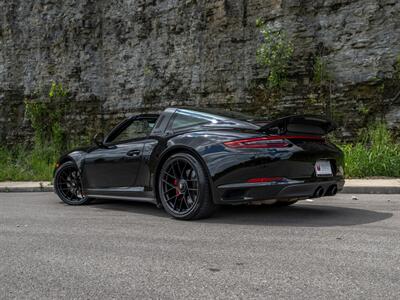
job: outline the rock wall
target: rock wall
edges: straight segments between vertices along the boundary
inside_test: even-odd
[[[387,116],[392,127],[400,126],[400,106],[391,100],[400,88],[400,84],[395,78],[395,62],[400,52],[400,1],[396,0],[157,0],[62,0],[0,0],[0,138],[10,143],[29,136],[30,130],[24,114],[23,100],[40,97],[52,81],[61,82],[71,93],[76,106],[70,117],[77,125],[75,130],[82,134],[89,127],[108,127],[126,115],[136,112],[160,110],[169,105],[221,106],[241,110],[256,110],[270,117],[293,112],[323,112],[325,105],[311,100],[313,91],[310,87],[313,75],[313,62],[316,56],[322,54],[334,83],[330,93],[332,117],[342,125],[344,135],[350,135],[378,114],[372,103],[380,102],[380,114]],[[267,78],[268,70],[257,65],[254,52],[260,42],[260,34],[255,24],[258,17],[271,26],[284,28],[294,43],[295,55],[290,67],[289,87],[278,101],[259,100],[259,84]]]

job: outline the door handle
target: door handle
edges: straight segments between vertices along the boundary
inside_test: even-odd
[[[140,150],[132,150],[126,153],[128,154],[125,155],[130,156],[138,156],[140,154]]]

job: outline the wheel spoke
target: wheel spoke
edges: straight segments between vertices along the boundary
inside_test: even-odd
[[[65,191],[69,192],[70,190],[70,188],[60,188],[64,191]]]
[[[176,166],[178,170],[179,176],[179,178],[182,178],[182,171],[180,165],[179,167],[180,164],[178,159],[175,163]]]
[[[192,198],[193,203],[195,201],[196,197],[194,197],[190,191],[191,190],[188,190],[188,195],[189,193],[191,200]],[[197,197],[197,192],[196,195]]]
[[[60,179],[65,180],[63,181],[68,181],[68,174],[64,174],[66,173],[64,172],[60,175]]]
[[[181,213],[182,209],[182,204],[184,201],[183,202],[184,196],[182,193],[181,197],[182,195],[182,199],[180,201],[179,210]]]
[[[175,196],[175,200],[173,206],[174,211],[176,209],[177,199],[178,201],[178,196]]]
[[[168,194],[170,191],[175,190],[176,190],[176,187],[173,187],[169,189],[164,192],[164,194]]]
[[[173,177],[176,178],[177,178],[176,173],[176,172],[173,166],[171,166],[173,165],[169,166],[168,170],[171,170],[173,174]]]
[[[180,171],[179,165],[177,165],[176,161],[172,166],[173,171],[174,169],[174,174],[176,175],[176,174],[180,175],[180,176],[174,176],[177,178],[175,179],[179,179],[181,177],[181,172]]]
[[[172,175],[167,172],[165,172],[165,176],[166,175],[173,179],[176,179],[176,177]]]
[[[186,174],[185,175],[186,168],[188,163],[185,161],[183,166],[182,171],[181,177],[185,179],[187,179],[187,176],[185,176]]]
[[[183,195],[183,199],[185,203],[186,208],[188,209],[190,207],[187,200],[185,195]]]
[[[175,189],[176,187],[167,181],[163,179],[162,180],[163,182],[168,185]]]
[[[174,195],[166,199],[167,202],[170,202],[172,199],[177,198],[177,195]]]

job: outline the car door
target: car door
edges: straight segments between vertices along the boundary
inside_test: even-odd
[[[137,187],[136,180],[141,168],[142,162],[142,153],[146,139],[152,128],[150,120],[145,118],[133,118],[123,123],[110,133],[106,138],[102,147],[98,147],[86,155],[83,165],[84,182],[85,190],[90,194],[97,193],[102,190],[102,193],[125,190],[133,191],[143,189],[142,187]]]

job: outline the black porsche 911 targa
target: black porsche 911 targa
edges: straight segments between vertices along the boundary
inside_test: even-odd
[[[54,183],[55,191],[62,201],[71,205],[85,204],[94,198],[127,199],[150,201],[162,207],[172,216],[179,219],[196,219],[210,216],[218,205],[260,202],[282,205],[289,205],[303,199],[334,195],[344,187],[343,152],[324,137],[336,128],[331,121],[315,116],[290,116],[270,122],[259,120],[253,117],[233,112],[207,109],[167,108],[161,115],[145,114],[131,117],[122,122],[107,135],[97,134],[94,139],[94,146],[75,150],[61,157],[56,164],[54,175]]]

